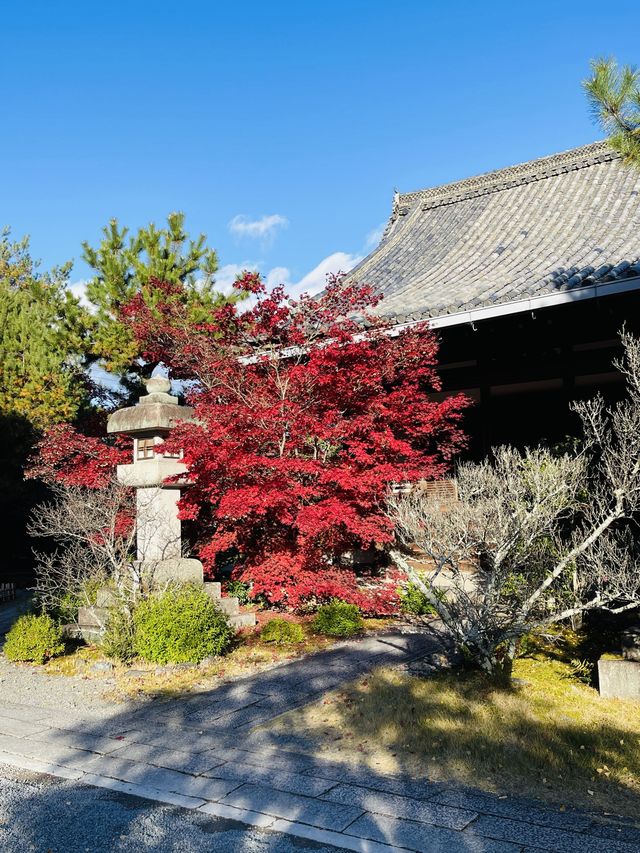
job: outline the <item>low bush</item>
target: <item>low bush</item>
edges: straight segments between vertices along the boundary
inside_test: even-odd
[[[401,609],[402,613],[408,613],[414,615],[436,615],[436,610],[427,597],[415,583],[408,581],[406,585],[398,589]],[[436,594],[438,598],[442,598],[444,593],[437,589]]]
[[[113,608],[108,619],[105,632],[101,642],[102,649],[107,657],[124,662],[132,660],[135,656],[135,625],[131,612],[125,608]]]
[[[277,644],[275,645],[294,644],[303,642],[305,637],[302,626],[298,624],[282,618],[275,618],[268,621],[264,626],[261,631],[260,637],[263,642]]]
[[[196,663],[207,657],[220,654],[227,648],[234,634],[227,617],[202,588],[194,586],[171,587],[164,592],[140,602],[136,608],[133,619],[135,628],[134,651],[143,659],[161,664],[172,663]]]
[[[50,658],[63,653],[65,648],[61,630],[51,617],[44,615],[25,615],[20,617],[7,634],[4,650],[4,654],[9,660],[30,662],[42,664]]]
[[[226,594],[231,597],[236,597],[241,605],[244,605],[251,601],[251,584],[237,580],[229,580],[226,585]]]
[[[363,623],[358,606],[335,599],[329,603],[320,607],[315,616],[312,624],[315,632],[329,636],[344,637],[350,637],[360,632],[363,628]]]

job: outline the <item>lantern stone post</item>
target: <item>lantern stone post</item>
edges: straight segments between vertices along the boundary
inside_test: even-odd
[[[170,381],[163,377],[154,377],[146,382],[147,394],[134,406],[118,410],[108,418],[107,433],[131,435],[133,439],[133,459],[131,464],[117,466],[117,476],[119,483],[136,488],[136,523],[137,557],[140,571],[157,581],[177,580],[202,583],[203,579],[202,565],[198,560],[182,557],[181,522],[178,515],[178,504],[182,487],[187,483],[187,469],[179,455],[160,453],[158,447],[168,436],[172,427],[179,421],[194,421],[193,409],[180,405],[177,397],[170,394]],[[179,480],[167,483],[167,479],[177,476]]]
[[[231,624],[237,627],[249,627],[255,625],[255,615],[251,613],[240,613],[238,599],[234,597],[221,597],[221,583],[203,581],[203,565],[199,560],[183,556],[181,529],[178,507],[182,487],[188,485],[188,471],[181,454],[162,453],[159,447],[177,423],[196,420],[193,409],[179,404],[178,398],[170,394],[171,384],[165,377],[153,377],[146,382],[147,394],[142,396],[136,405],[115,411],[108,419],[107,432],[111,434],[126,434],[133,438],[133,463],[117,466],[118,482],[136,489],[136,525],[137,567],[140,575],[153,582],[186,582],[202,584],[208,593],[228,616]]]

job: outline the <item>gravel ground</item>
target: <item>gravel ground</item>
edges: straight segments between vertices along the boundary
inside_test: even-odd
[[[27,773],[0,765],[0,850],[4,853],[136,853],[140,851],[161,851],[167,853],[288,853],[311,851],[318,853],[335,853],[342,848],[323,845],[264,830],[247,827],[233,820],[223,819],[156,803],[111,791],[90,787],[44,775]]]
[[[115,683],[111,678],[85,678],[78,676],[48,675],[37,667],[9,662],[0,654],[0,695],[8,701],[18,704],[35,704],[40,707],[50,707],[59,711],[72,710],[77,712],[92,711],[106,711],[114,708],[114,702],[104,699],[102,694]]]

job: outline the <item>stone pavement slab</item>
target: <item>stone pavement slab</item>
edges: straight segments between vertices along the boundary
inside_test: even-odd
[[[345,784],[341,784],[322,795],[322,799],[334,802],[357,806],[367,812],[412,820],[458,830],[462,830],[478,816],[475,812],[393,794]]]
[[[440,649],[435,636],[395,633],[344,643],[330,650],[170,703],[155,703],[94,714],[75,710],[69,713],[0,701],[0,761],[118,791],[282,831],[305,839],[360,853],[390,853],[401,850],[427,853],[571,853],[640,853],[640,829],[630,825],[615,826],[599,823],[590,815],[571,811],[562,813],[530,800],[506,798],[434,781],[382,775],[366,767],[356,768],[321,760],[310,738],[284,731],[275,732],[255,726],[319,696],[318,691],[350,680],[377,665],[411,660]]]
[[[407,820],[377,815],[365,814],[347,828],[346,833],[422,853],[521,853],[521,845],[503,841],[496,841],[466,832],[460,832]]]
[[[297,773],[291,773],[256,765],[246,764],[238,764],[231,761],[220,765],[202,774],[209,777],[236,780],[240,782],[257,782],[271,787],[277,790],[306,796],[317,797],[334,787],[335,782],[317,777],[307,776]]]
[[[602,839],[582,833],[575,833],[521,821],[517,821],[482,814],[473,825],[474,832],[487,838],[498,839],[530,847],[562,853],[605,853]],[[638,853],[637,845],[611,839],[606,840],[606,853]]]
[[[223,803],[309,824],[321,828],[337,830],[343,830],[364,812],[361,808],[326,802],[314,798],[301,796],[275,790],[266,785],[252,784],[245,784],[232,792],[222,800]]]

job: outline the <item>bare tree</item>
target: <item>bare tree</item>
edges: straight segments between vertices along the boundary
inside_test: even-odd
[[[558,455],[545,448],[520,451],[507,447],[498,448],[489,461],[461,464],[457,470],[458,500],[447,505],[418,490],[389,497],[389,512],[397,527],[398,542],[403,548],[391,552],[396,562],[431,603],[456,644],[488,672],[509,676],[520,637],[598,607],[615,613],[640,606],[640,570],[632,533],[634,517],[640,508],[640,341],[623,333],[624,357],[616,366],[626,375],[627,399],[612,408],[606,408],[601,398],[573,405],[583,424],[584,442],[579,453]],[[423,553],[428,569],[419,575],[407,559],[413,549]],[[437,593],[444,584],[450,588],[445,597]]]
[[[45,607],[56,608],[66,594],[70,594],[86,604],[90,604],[88,590],[94,581],[109,583],[124,597],[131,598],[139,584],[134,559],[135,530],[133,521],[135,512],[135,496],[132,490],[122,486],[115,481],[103,490],[61,485],[54,486],[53,500],[35,507],[29,526],[30,536],[52,539],[57,547],[53,553],[36,553],[36,594]]]

